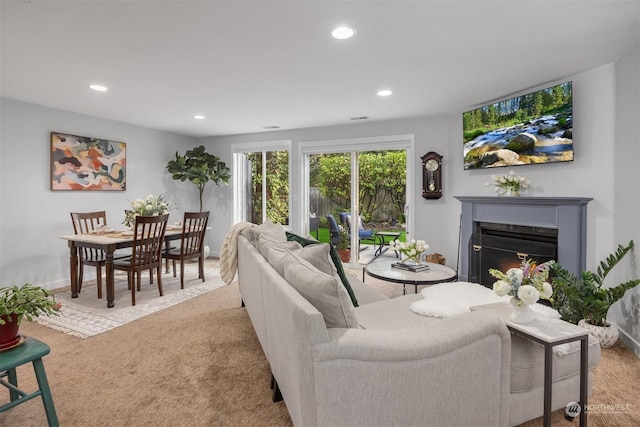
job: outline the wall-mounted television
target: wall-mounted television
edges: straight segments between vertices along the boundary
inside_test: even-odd
[[[486,105],[464,113],[463,118],[464,169],[476,169],[522,165],[572,161],[574,157],[572,130],[573,121],[572,106],[572,82],[567,82],[523,95]]]

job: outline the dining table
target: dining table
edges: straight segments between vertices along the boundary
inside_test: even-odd
[[[70,278],[71,298],[78,298],[78,265],[78,248],[91,248],[104,251],[105,255],[106,285],[107,307],[112,309],[115,305],[114,274],[113,263],[115,250],[133,247],[133,232],[128,230],[109,230],[101,234],[94,232],[87,234],[77,234],[60,236],[61,239],[68,241],[69,252]],[[183,229],[182,225],[167,225],[164,239],[166,244],[171,241],[181,239]]]

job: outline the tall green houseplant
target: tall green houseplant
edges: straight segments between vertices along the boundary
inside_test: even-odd
[[[228,184],[230,177],[230,169],[217,156],[207,153],[203,145],[187,151],[183,157],[176,152],[174,160],[169,161],[166,168],[174,180],[179,180],[183,182],[187,180],[194,184],[198,188],[199,196],[200,211],[202,211],[203,201],[203,195],[206,184],[211,181],[217,186],[224,184]]]
[[[552,305],[560,314],[563,320],[577,324],[584,318],[590,325],[603,327],[607,326],[606,316],[611,306],[625,295],[626,291],[640,284],[640,279],[635,279],[607,288],[603,288],[603,281],[608,274],[625,256],[633,248],[634,244],[631,240],[627,246],[619,245],[616,251],[600,263],[596,272],[584,271],[579,278],[556,263],[552,264],[552,282],[554,290],[554,300]]]

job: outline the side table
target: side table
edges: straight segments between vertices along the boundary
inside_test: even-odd
[[[385,247],[389,242],[397,239],[401,236],[402,232],[388,231],[383,231],[374,233],[374,242],[379,242],[379,245],[374,254],[375,258],[386,251]],[[390,238],[389,241],[386,240],[387,237]],[[396,251],[396,257],[398,257],[398,253]]]
[[[556,318],[548,318],[537,314],[532,322],[525,324],[514,323],[510,319],[512,308],[509,304],[503,302],[470,307],[471,311],[484,311],[494,314],[504,322],[512,334],[543,345],[545,354],[544,375],[544,408],[543,425],[547,427],[551,426],[552,381],[553,365],[553,347],[563,344],[579,340],[581,351],[580,374],[580,427],[587,427],[587,416],[585,409],[587,401],[588,367],[588,330]]]

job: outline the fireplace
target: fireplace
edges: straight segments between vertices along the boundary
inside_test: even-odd
[[[586,268],[586,207],[591,198],[521,197],[474,197],[460,196],[455,198],[462,202],[462,210],[460,234],[460,248],[458,270],[459,280],[477,282],[490,287],[495,280],[488,273],[488,268],[497,268],[503,271],[511,267],[517,267],[523,258],[533,259],[539,262],[555,259],[565,268],[578,276]]]
[[[557,253],[557,229],[485,222],[475,222],[475,231],[470,238],[469,263],[469,281],[478,283],[491,288],[496,279],[488,273],[490,268],[495,268],[504,272],[510,268],[516,268],[520,266],[523,260],[530,259],[538,264],[556,259]]]

